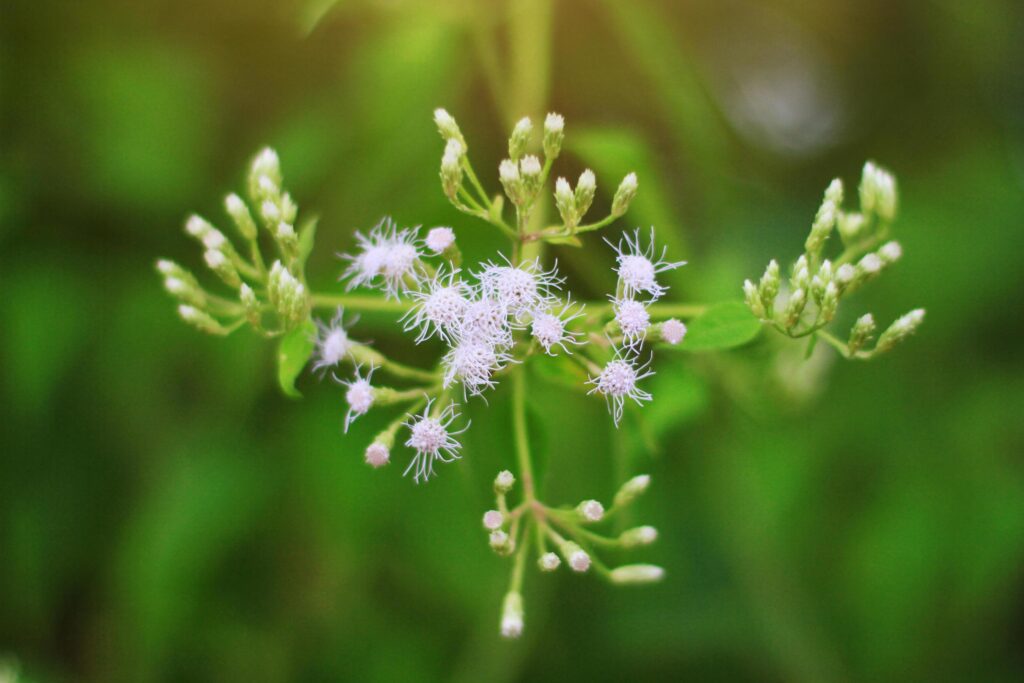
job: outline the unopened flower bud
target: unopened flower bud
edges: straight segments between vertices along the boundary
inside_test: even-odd
[[[520,637],[522,633],[524,625],[524,616],[522,596],[518,591],[511,591],[504,596],[503,607],[500,627],[502,636],[506,638],[512,639]]]
[[[851,330],[848,345],[849,352],[853,354],[863,348],[874,335],[876,328],[875,322],[872,315],[869,313],[858,318]]]
[[[364,457],[366,463],[376,469],[388,463],[390,459],[390,450],[387,445],[378,441],[374,441],[366,449]]]
[[[804,289],[797,289],[790,297],[785,310],[785,319],[786,327],[792,329],[799,321],[807,302],[807,291]]]
[[[501,528],[504,523],[504,516],[499,510],[488,510],[483,516],[483,524],[486,529],[493,531]]]
[[[625,214],[634,198],[638,188],[638,183],[636,174],[631,172],[624,177],[617,190],[613,199],[611,212],[613,216],[620,217]]]
[[[499,529],[491,532],[489,536],[489,544],[492,549],[500,555],[509,555],[514,549],[514,542],[505,531]]]
[[[614,508],[621,508],[630,504],[646,491],[650,484],[651,479],[649,475],[643,474],[634,477],[625,482],[619,489],[614,498],[613,503]]]
[[[518,161],[524,154],[529,143],[529,139],[532,132],[532,122],[528,117],[524,117],[517,122],[510,137],[508,146],[509,156],[512,161]]]
[[[677,345],[683,340],[687,332],[687,328],[685,324],[678,320],[673,318],[663,322],[661,325],[661,336],[662,340],[671,345]]]
[[[902,316],[895,321],[880,337],[876,346],[876,352],[884,352],[889,350],[897,344],[901,342],[914,333],[924,320],[925,314],[925,309],[916,309]]]
[[[596,523],[603,519],[605,511],[603,506],[599,501],[593,500],[587,500],[582,502],[577,506],[576,511],[579,516],[580,520],[586,523]]]
[[[560,566],[561,561],[558,555],[553,552],[546,552],[538,559],[538,565],[541,570],[547,572],[555,571]]]
[[[241,281],[236,266],[231,261],[221,250],[208,249],[204,254],[204,259],[210,269],[214,271],[221,280],[230,287],[235,288],[240,287]]]
[[[562,220],[564,225],[571,231],[578,224],[578,220],[574,195],[571,186],[565,178],[560,177],[556,181],[554,194],[556,207]]]
[[[760,299],[757,286],[750,280],[746,279],[743,284],[744,300],[746,304],[751,311],[758,319],[766,319],[766,312]]]
[[[877,254],[871,253],[861,258],[857,265],[857,269],[862,277],[874,275],[878,273],[882,268],[884,264]]]
[[[581,573],[588,571],[591,564],[591,558],[579,545],[571,541],[565,541],[560,548],[560,552],[568,565],[575,571]]]
[[[245,311],[248,321],[255,327],[260,327],[261,323],[261,309],[260,304],[254,291],[247,283],[241,283],[239,290],[239,299]]]
[[[429,230],[425,240],[425,244],[428,249],[435,254],[441,254],[453,246],[456,238],[453,230],[449,227],[436,227]]]
[[[581,220],[590,208],[596,193],[596,178],[594,173],[589,169],[585,169],[581,174],[579,178],[574,192],[575,196],[576,214],[577,220]]]
[[[440,176],[444,193],[450,199],[454,199],[462,185],[464,172],[461,163],[460,155],[452,150],[456,147],[461,149],[461,144],[455,139],[451,139],[442,158],[441,165]]]
[[[244,201],[236,194],[229,194],[225,199],[225,208],[227,212],[232,219],[240,235],[245,239],[251,241],[256,239],[257,235],[257,230],[256,225]]]
[[[837,207],[841,207],[844,199],[843,185],[840,179],[837,178],[832,180],[825,192],[825,198],[833,203]]]
[[[636,564],[634,565],[624,565],[611,570],[610,575],[610,580],[616,584],[625,585],[646,584],[660,581],[664,576],[664,568],[655,565],[645,564]]]
[[[282,215],[280,209],[276,203],[269,200],[264,200],[260,206],[260,212],[262,217],[266,224],[271,225],[275,225],[281,221]]]
[[[890,241],[883,245],[878,251],[878,255],[883,262],[887,264],[892,264],[899,260],[902,256],[902,247],[897,241]]]
[[[629,549],[649,545],[655,542],[658,536],[656,528],[652,526],[642,526],[629,529],[623,532],[619,537],[619,541],[624,549]]]
[[[549,159],[554,159],[559,155],[562,147],[564,136],[564,119],[560,114],[550,113],[545,118],[544,126],[543,149],[545,156]]]
[[[861,238],[864,231],[867,226],[867,222],[863,214],[859,213],[844,213],[838,214],[837,224],[837,228],[844,243],[848,245],[856,242]]]
[[[211,334],[222,335],[228,334],[229,330],[223,326],[204,311],[191,305],[183,304],[178,307],[179,316],[186,322],[200,330]]]
[[[774,304],[781,286],[780,269],[777,261],[772,259],[769,263],[759,283],[757,295],[764,310],[764,318],[772,318],[774,314]]]
[[[835,279],[841,286],[846,286],[853,282],[856,276],[856,268],[850,264],[843,264],[836,270]]]
[[[839,296],[839,291],[837,285],[833,282],[829,282],[825,287],[819,303],[821,320],[827,323],[833,320],[837,311]]]
[[[215,229],[210,223],[198,215],[191,215],[187,220],[185,224],[185,231],[191,236],[202,240],[208,232]]]
[[[494,482],[494,488],[497,493],[504,494],[509,492],[513,487],[515,483],[515,476],[508,470],[502,470],[497,476]]]
[[[441,136],[446,140],[456,139],[465,146],[465,142],[456,120],[443,108],[439,108],[434,111],[434,121]]]
[[[524,201],[523,192],[523,183],[520,174],[519,165],[510,159],[504,159],[499,166],[499,178],[506,193],[510,200],[515,204],[520,204]]]

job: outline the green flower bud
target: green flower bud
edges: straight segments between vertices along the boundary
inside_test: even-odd
[[[529,139],[532,132],[532,122],[528,117],[524,117],[517,122],[509,139],[508,148],[509,152],[509,156],[512,161],[518,161],[524,154],[529,143]]]
[[[613,199],[611,212],[613,216],[620,217],[625,214],[634,198],[638,188],[638,183],[636,174],[631,172],[624,177],[617,190]]]

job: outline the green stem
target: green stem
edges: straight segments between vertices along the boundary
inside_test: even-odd
[[[315,294],[311,296],[313,308],[336,308],[341,307],[358,312],[380,312],[403,313],[409,310],[411,306],[409,302],[387,299],[375,296],[365,295],[337,294]]]
[[[649,305],[647,309],[652,318],[665,318],[676,317],[691,318],[701,315],[709,306],[704,304],[695,304],[664,302],[656,302]],[[613,314],[613,303],[609,301],[599,301],[585,303],[587,313],[600,316],[608,316]]]
[[[512,402],[514,438],[517,458],[524,490],[524,496],[527,501],[536,501],[536,490],[529,445],[526,410],[526,386],[525,369],[521,367],[512,376],[513,387]]]

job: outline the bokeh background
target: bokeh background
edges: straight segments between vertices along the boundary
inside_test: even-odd
[[[0,655],[0,680],[32,681],[481,681],[658,680],[799,681],[1020,680],[1024,675],[1024,365],[1021,354],[1024,233],[1024,106],[1021,5],[1014,0],[831,0],[827,2],[543,0],[492,1],[2,0],[0,16]],[[436,175],[442,146],[430,119],[436,105],[457,115],[479,168],[496,169],[511,120],[553,109],[567,115],[568,148],[556,172],[573,176],[590,164],[603,194],[629,169],[639,172],[641,190],[631,213],[610,230],[655,223],[674,255],[690,262],[672,281],[676,301],[737,299],[741,280],[760,273],[768,259],[796,257],[826,184],[838,174],[852,187],[868,157],[890,167],[900,179],[902,262],[845,308],[844,321],[869,310],[885,322],[919,305],[929,310],[923,331],[897,352],[870,364],[841,363],[766,339],[736,352],[663,356],[651,385],[657,400],[613,435],[603,405],[536,378],[531,385],[548,499],[609,498],[623,475],[650,471],[655,485],[626,521],[658,525],[662,540],[640,556],[668,567],[666,582],[643,590],[612,589],[592,577],[527,575],[527,631],[521,642],[501,642],[496,627],[509,564],[489,552],[479,522],[494,472],[512,463],[505,386],[473,410],[465,459],[425,486],[364,466],[360,454],[385,417],[369,417],[343,439],[341,391],[305,376],[302,401],[285,400],[274,384],[272,348],[247,331],[216,340],[181,325],[152,268],[159,255],[199,268],[202,258],[180,227],[191,210],[224,222],[219,201],[241,185],[246,161],[264,143],[278,147],[289,187],[305,211],[323,215],[310,276],[321,289],[336,287],[336,252],[387,212],[406,224],[453,224],[471,257],[488,257],[502,242],[446,205]],[[600,298],[613,285],[608,250],[592,239],[586,253],[557,252],[581,297]],[[390,320],[369,317],[358,331],[408,360],[420,363]]]

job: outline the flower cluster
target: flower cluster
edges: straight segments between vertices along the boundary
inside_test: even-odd
[[[824,329],[836,319],[840,302],[901,259],[903,251],[899,243],[889,239],[897,208],[897,190],[893,175],[870,161],[864,166],[859,189],[860,211],[848,212],[842,209],[844,192],[842,182],[837,178],[829,185],[805,243],[805,250],[792,266],[787,284],[783,285],[779,264],[772,259],[757,285],[749,279],[744,282],[743,288],[746,304],[759,319],[791,338],[809,338],[812,344],[820,339],[833,346],[846,358],[866,360],[888,351],[915,331],[923,321],[925,312],[919,308],[899,318],[884,331],[872,348],[868,347],[876,332],[875,320],[869,312],[854,322],[846,342]],[[844,249],[832,260],[824,257],[825,246],[833,232],[838,232]]]
[[[194,214],[185,221],[185,232],[201,244],[206,265],[224,285],[234,292],[231,298],[216,295],[203,288],[193,274],[174,262],[162,259],[156,264],[165,288],[179,303],[178,312],[185,321],[208,333],[226,335],[247,322],[260,333],[269,337],[282,335],[308,321],[312,305],[303,270],[311,248],[316,222],[311,220],[296,231],[297,206],[282,184],[283,180],[278,155],[267,147],[253,158],[248,175],[248,194],[251,205],[257,209],[255,218],[248,204],[238,194],[229,194],[224,201],[224,209],[244,247],[238,250],[224,233],[204,218]],[[261,231],[268,235],[273,247],[273,261],[269,267],[259,240]]]
[[[431,480],[441,465],[463,457],[459,436],[471,426],[461,406],[509,381],[519,497],[514,507],[507,499],[517,482],[510,470],[501,471],[494,483],[497,504],[482,517],[491,548],[513,560],[510,587],[503,601],[500,631],[507,637],[518,637],[524,629],[523,578],[528,555],[544,573],[566,564],[574,573],[596,573],[614,585],[660,581],[664,570],[651,564],[607,567],[599,553],[647,546],[658,537],[654,527],[639,525],[613,537],[595,530],[633,503],[650,483],[644,474],[623,483],[608,507],[591,498],[570,507],[549,506],[541,500],[543,482],[534,477],[527,411],[527,367],[534,363],[550,363],[582,393],[603,398],[617,428],[629,403],[641,406],[653,399],[643,382],[651,375],[655,347],[700,348],[698,322],[704,322],[704,349],[709,339],[706,307],[662,302],[668,288],[662,275],[683,265],[655,245],[655,233],[630,232],[606,243],[613,249],[615,286],[607,301],[583,302],[572,296],[545,246],[581,247],[585,234],[603,229],[625,214],[638,192],[637,175],[628,173],[613,192],[607,216],[587,223],[599,187],[594,172],[584,169],[574,186],[562,176],[545,192],[564,141],[566,123],[560,114],[548,114],[538,137],[529,118],[519,120],[508,139],[508,157],[499,163],[494,180],[502,191],[488,194],[469,159],[469,147],[455,119],[441,108],[433,116],[445,144],[439,165],[442,191],[456,209],[493,227],[510,242],[490,260],[464,266],[453,227],[402,227],[388,218],[355,238],[355,249],[340,254],[345,292],[311,292],[304,271],[315,238],[315,221],[296,229],[297,205],[283,188],[278,156],[269,148],[258,154],[249,168],[247,201],[231,193],[224,206],[243,246],[237,248],[216,226],[196,215],[186,220],[186,232],[202,244],[204,263],[233,294],[225,298],[204,289],[192,273],[165,259],[156,266],[183,319],[205,332],[224,335],[248,323],[258,333],[278,340],[278,375],[283,391],[297,397],[294,381],[307,364],[321,377],[329,375],[341,386],[345,407],[338,412],[342,431],[372,411],[395,410],[364,451],[365,463],[376,469],[389,464],[397,443],[411,451],[402,471],[417,483]],[[860,186],[860,212],[843,212],[840,181],[832,183],[785,289],[775,260],[758,283],[745,282],[746,303],[757,317],[789,337],[823,338],[851,358],[867,358],[898,345],[920,325],[924,311],[916,310],[899,319],[867,350],[876,328],[870,314],[857,319],[847,343],[830,336],[823,328],[836,318],[839,301],[901,258],[901,247],[887,238],[896,210],[896,185],[888,173],[869,163]],[[408,365],[349,335],[359,313],[392,313],[426,359],[421,365]],[[833,261],[822,256],[831,232],[838,231],[846,249]],[[699,316],[687,343],[687,325],[676,317]],[[424,352],[428,339],[445,346],[441,353]],[[312,316],[316,309],[329,310],[323,319]],[[758,327],[740,308],[744,323]]]
[[[482,523],[492,550],[502,556],[516,555],[517,561],[510,588],[504,599],[500,625],[501,634],[507,638],[518,638],[524,629],[524,611],[521,593],[523,567],[531,547],[538,568],[545,573],[555,572],[563,563],[574,573],[586,573],[593,569],[611,583],[620,585],[653,583],[662,579],[665,571],[659,566],[647,564],[633,564],[610,568],[598,557],[599,550],[626,551],[652,544],[658,538],[657,530],[651,526],[632,527],[613,537],[594,531],[593,527],[609,521],[628,507],[645,492],[650,483],[649,475],[639,475],[630,479],[619,488],[609,509],[594,499],[584,500],[574,507],[551,508],[527,496],[515,506],[509,506],[508,497],[516,482],[513,474],[506,470],[499,473],[494,482],[496,508],[484,512]]]

